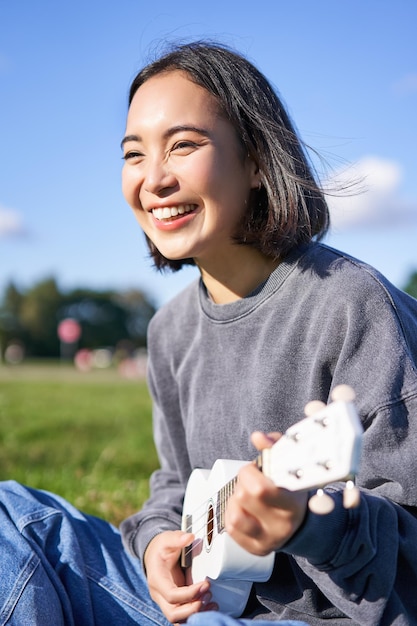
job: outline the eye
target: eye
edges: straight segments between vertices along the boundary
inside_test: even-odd
[[[191,152],[199,146],[194,142],[189,140],[180,140],[175,143],[171,148],[171,152],[175,152],[183,154],[187,154]]]
[[[122,158],[125,162],[129,161],[130,162],[135,161],[133,162],[137,162],[141,160],[144,156],[141,152],[134,150],[130,150],[123,155]]]

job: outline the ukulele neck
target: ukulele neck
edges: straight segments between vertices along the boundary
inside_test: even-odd
[[[217,495],[218,527],[218,531],[221,532],[225,529],[225,512],[226,508],[229,498],[233,495],[236,483],[237,483],[237,476],[236,476],[227,483],[219,490]]]

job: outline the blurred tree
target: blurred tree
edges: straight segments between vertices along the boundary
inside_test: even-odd
[[[82,329],[80,347],[96,348],[106,346],[116,346],[119,342],[130,340],[135,347],[146,346],[146,329],[150,319],[155,310],[150,304],[146,310],[136,308],[134,312],[124,305],[123,295],[112,291],[98,292],[90,290],[77,289],[67,295],[65,304],[60,310],[59,315],[61,319],[68,317],[75,318],[80,322]],[[135,313],[140,319],[145,332],[137,333],[130,323],[130,319]],[[142,293],[142,299],[146,300]]]
[[[7,346],[13,343],[26,344],[26,334],[21,322],[21,318],[20,314],[23,300],[23,296],[14,283],[10,282],[5,289],[2,306],[0,308],[0,348],[4,351]],[[1,349],[0,354],[1,357]]]
[[[155,308],[152,303],[148,300],[142,291],[132,289],[121,293],[116,294],[116,300],[127,313],[126,323],[130,338],[134,338],[139,345],[146,346],[146,336],[148,323],[155,312]]]
[[[6,288],[0,308],[0,341],[3,351],[11,341],[16,340],[24,344],[28,355],[43,357],[57,357],[60,353],[60,342],[56,332],[59,322],[68,317],[76,319],[80,324],[83,331],[78,346],[92,349],[102,347],[116,348],[122,344],[124,351],[146,346],[146,332],[149,321],[156,309],[140,290],[132,290],[122,293],[114,291],[96,291],[89,289],[76,289],[66,293],[61,292],[54,278],[46,278],[25,292],[19,291],[12,282]]]
[[[417,271],[411,275],[409,280],[407,284],[404,289],[404,290],[415,298],[417,298]]]
[[[29,339],[27,347],[28,353],[39,356],[52,357],[59,354],[59,340],[57,336],[57,325],[58,321],[57,314],[62,298],[62,297],[55,279],[51,277],[44,280],[38,283],[27,291],[23,297],[20,312],[20,321],[27,334]]]

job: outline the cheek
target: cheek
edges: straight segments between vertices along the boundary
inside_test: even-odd
[[[224,175],[224,171],[221,163],[221,159],[210,159],[204,158],[202,154],[200,158],[196,158],[185,163],[176,169],[176,173],[180,186],[186,186],[196,193],[196,194],[205,198],[216,196],[218,191],[222,184],[222,179]]]
[[[151,228],[149,220],[149,216],[143,210],[139,209],[134,205],[129,202],[130,207],[132,210],[133,215],[137,223],[140,227],[145,233],[146,235],[150,236]]]
[[[123,195],[128,204],[133,208],[138,208],[139,202],[139,187],[137,177],[132,170],[125,166],[122,171],[121,186]]]
[[[139,191],[135,178],[128,174],[122,173],[122,193],[127,203],[130,207],[137,222],[147,235],[146,229],[149,228],[149,225],[145,211],[142,210],[142,206],[139,199]]]

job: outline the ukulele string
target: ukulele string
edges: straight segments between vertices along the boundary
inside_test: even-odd
[[[207,538],[210,545],[216,538],[220,533],[217,532],[215,535],[215,529],[213,528],[212,530],[207,533]],[[194,551],[193,550],[194,542],[188,546],[187,545],[184,549],[184,554],[185,558],[190,554]]]
[[[188,524],[184,530],[184,532],[189,532],[198,535],[208,524],[208,517],[207,510],[203,504],[199,508],[199,509],[195,509],[194,513],[192,516],[192,522]],[[204,510],[196,518],[195,513],[200,509]],[[218,518],[217,513],[213,513],[213,520]]]
[[[189,529],[192,527],[189,524],[185,532],[198,532],[202,530],[206,524],[208,505],[211,501],[214,511],[218,505],[224,506],[232,493],[238,477],[235,477],[223,486],[219,491],[215,491],[212,495],[208,497],[206,501],[202,503],[189,514],[185,513],[193,520],[193,526],[195,526],[194,522],[198,523],[204,519],[204,524],[198,527],[197,527],[195,531]],[[219,494],[227,489],[228,491],[227,495],[223,498],[219,498]],[[213,519],[217,516],[213,515]],[[202,510],[201,514],[198,512]]]
[[[190,515],[192,522],[185,527],[185,532],[191,532],[196,535],[198,534],[208,527],[208,505],[211,501],[213,509],[212,528],[205,533],[210,544],[213,541],[219,533],[215,536],[215,532],[217,529],[218,523],[214,523],[214,519],[218,522],[219,514],[217,510],[219,506],[224,508],[227,501],[232,494],[238,477],[235,477],[224,485],[219,491],[215,491],[207,500],[196,508]],[[192,550],[192,545],[185,548],[185,556],[187,556]],[[219,495],[223,492],[224,496]],[[200,525],[196,527],[197,523]]]

